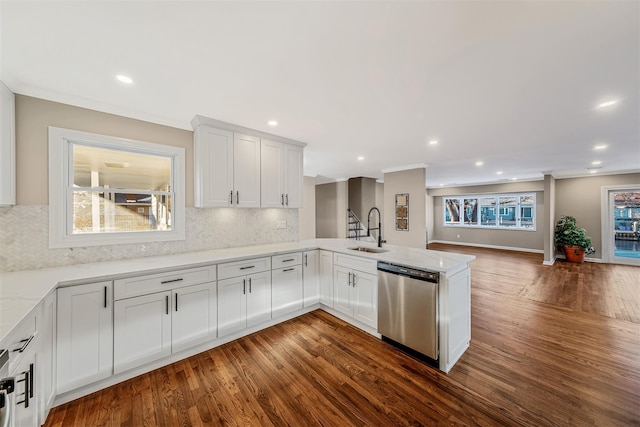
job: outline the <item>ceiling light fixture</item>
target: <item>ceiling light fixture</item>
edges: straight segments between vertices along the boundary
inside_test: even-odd
[[[438,144],[439,141],[437,140],[430,140],[429,143],[429,145],[434,145]]]
[[[603,163],[600,161],[594,161],[590,163],[593,165],[600,165]]]
[[[518,178],[516,177],[512,177],[511,180],[514,181],[518,180]]]
[[[603,102],[597,105],[597,108],[605,108],[616,104],[620,101],[616,100],[612,100],[604,102]]]
[[[590,172],[588,173],[590,173],[594,174],[598,172],[598,170],[592,169],[588,171]]]
[[[597,150],[603,150],[607,148],[609,146],[605,144],[599,144],[601,145],[597,145],[592,149]]]
[[[121,74],[117,74],[116,77],[117,80],[123,83],[127,84],[131,84],[133,83],[133,79],[131,77]]]
[[[497,171],[496,174],[498,175],[502,175],[503,173],[503,171]]]
[[[478,161],[474,164],[477,166],[482,166],[484,163],[482,161]]]
[[[274,127],[278,125],[278,122],[275,120],[269,120],[268,123],[268,125]]]
[[[364,156],[359,156],[357,159],[360,161],[364,160]]]

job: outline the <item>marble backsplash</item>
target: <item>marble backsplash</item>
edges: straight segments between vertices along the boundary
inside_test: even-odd
[[[48,206],[19,205],[0,209],[0,271],[15,271],[57,266],[135,258],[241,246],[297,241],[299,237],[299,209],[282,209],[186,208],[186,240],[180,241],[55,249],[48,249]],[[277,221],[286,221],[286,229],[277,229]]]

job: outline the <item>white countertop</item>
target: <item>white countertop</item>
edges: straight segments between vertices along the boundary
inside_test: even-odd
[[[344,239],[314,239],[303,241],[212,250],[162,256],[85,264],[12,272],[0,272],[0,348],[5,337],[30,311],[52,291],[60,287],[168,271],[178,268],[189,268],[262,256],[268,256],[291,252],[318,249],[322,249],[434,271],[447,274],[452,274],[462,269],[475,258],[474,256],[388,245],[382,248],[388,252],[370,253],[355,251],[348,249],[357,246],[376,247],[369,243]]]

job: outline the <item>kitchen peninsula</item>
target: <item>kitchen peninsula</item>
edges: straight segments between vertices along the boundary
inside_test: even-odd
[[[0,273],[0,348],[12,349],[9,365],[14,370],[30,357],[40,365],[36,379],[42,385],[36,395],[43,420],[51,406],[65,402],[319,308],[332,314],[377,337],[378,284],[376,272],[378,261],[436,272],[439,276],[438,303],[439,369],[447,373],[468,347],[470,338],[470,262],[473,256],[385,245],[382,252],[368,243],[339,239],[314,239],[305,241],[233,248],[35,270]],[[341,284],[342,271],[350,282]],[[366,247],[376,252],[357,250],[353,247]]]

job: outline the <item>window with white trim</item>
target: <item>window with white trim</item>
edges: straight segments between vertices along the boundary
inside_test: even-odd
[[[445,226],[466,226],[486,228],[515,229],[536,230],[535,216],[536,198],[535,193],[526,193],[524,194],[494,194],[471,196],[449,196],[443,197],[443,221]]]
[[[140,243],[175,240],[185,240],[185,193],[184,188],[185,152],[183,148],[107,136],[59,128],[49,127],[49,191],[50,247],[70,247],[128,243]]]

